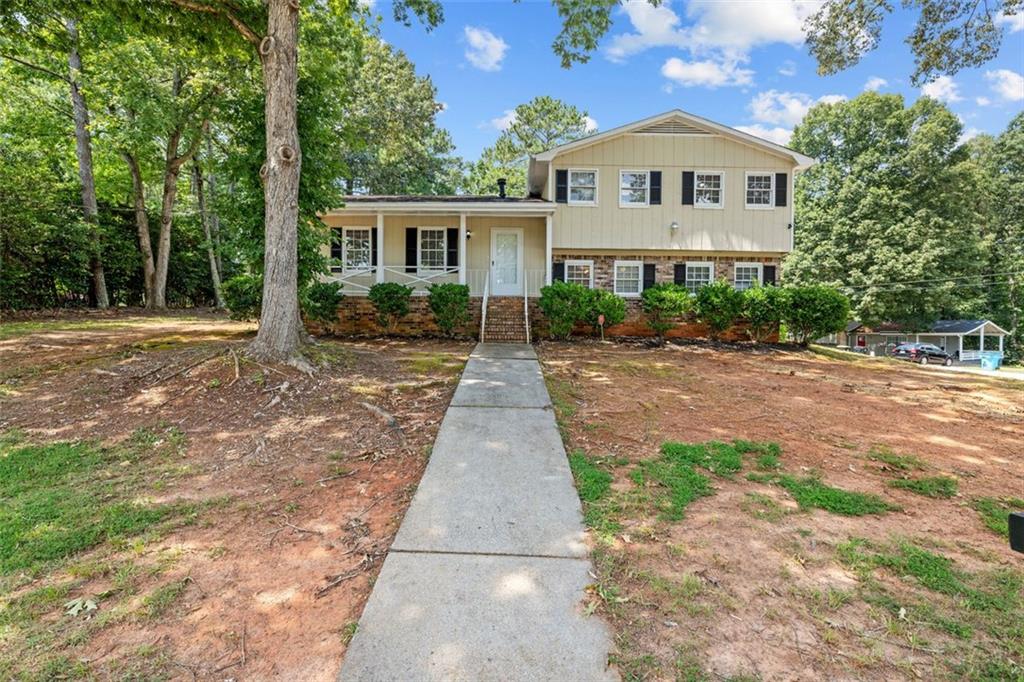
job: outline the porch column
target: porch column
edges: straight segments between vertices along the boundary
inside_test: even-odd
[[[467,233],[466,220],[466,213],[460,213],[459,218],[459,243],[458,247],[459,251],[458,261],[459,265],[458,276],[458,283],[462,285],[466,284],[467,267],[466,260]]]
[[[959,348],[958,357],[957,355],[958,360],[962,360],[963,346],[963,334],[959,335],[958,336]]]
[[[917,334],[915,336],[915,342],[920,342],[920,336],[921,335]]]
[[[376,283],[382,283],[385,281],[384,262],[384,218],[383,213],[378,212],[376,216],[377,261],[375,264]]]
[[[980,334],[979,351],[983,352],[985,349],[985,342],[984,325],[981,329]]]
[[[552,282],[552,248],[553,226],[553,216],[549,214],[545,217],[546,225],[545,250],[545,285],[550,286]]]
[[[998,339],[998,349],[1000,354],[1002,354],[1003,350],[1003,336],[999,334]]]

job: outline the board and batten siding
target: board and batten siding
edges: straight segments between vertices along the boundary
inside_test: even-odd
[[[625,134],[619,137],[558,155],[552,162],[551,178],[557,169],[597,169],[599,173],[597,206],[558,204],[554,218],[553,247],[558,249],[671,250],[781,253],[790,251],[794,164],[792,160],[716,135]],[[619,208],[619,170],[660,170],[662,174],[662,204],[641,208]],[[787,206],[767,209],[746,209],[745,204],[745,175],[746,171],[785,172],[788,179]],[[682,171],[722,171],[724,175],[724,209],[682,206]],[[672,221],[679,222],[679,230],[670,230]]]

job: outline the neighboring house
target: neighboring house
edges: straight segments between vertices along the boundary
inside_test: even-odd
[[[815,161],[797,152],[700,117],[675,110],[556,147],[529,159],[528,197],[506,197],[502,186],[495,196],[355,196],[346,198],[346,207],[329,211],[322,217],[335,233],[331,248],[333,278],[343,283],[346,300],[340,315],[339,331],[369,331],[373,312],[357,298],[377,282],[401,282],[422,291],[432,282],[468,283],[474,300],[474,324],[480,324],[481,303],[487,299],[488,339],[521,338],[527,334],[523,310],[537,308],[523,297],[537,298],[541,287],[558,279],[608,289],[628,299],[638,299],[642,290],[659,282],[677,282],[691,289],[723,277],[739,288],[780,281],[780,260],[793,248],[793,176]],[[407,324],[411,333],[429,323],[421,302]]]
[[[870,327],[858,321],[849,322],[844,331],[820,340],[823,343],[833,344],[883,356],[900,343],[911,342],[931,343],[954,355],[961,361],[979,361],[982,352],[1003,354],[1004,338],[1010,334],[991,320],[959,320],[940,320],[922,330],[912,330],[893,323],[886,323]]]

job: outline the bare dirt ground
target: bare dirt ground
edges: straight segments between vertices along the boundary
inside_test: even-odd
[[[1006,538],[987,528],[978,500],[1022,506],[1024,495],[1024,390],[1019,382],[940,372],[890,361],[837,360],[807,352],[676,346],[654,349],[637,345],[543,343],[539,352],[568,449],[588,456],[593,477],[611,474],[611,487],[597,502],[584,504],[595,535],[596,578],[591,605],[613,625],[616,647],[613,659],[625,679],[762,679],[767,680],[1024,679],[1024,556],[1010,552]],[[780,445],[779,468],[745,454],[740,473],[720,476],[695,468],[710,480],[711,494],[690,501],[681,520],[667,520],[650,501],[658,486],[638,474],[666,441],[693,443],[738,439]],[[854,516],[801,507],[777,476],[814,476],[835,489],[875,494],[894,509]],[[892,484],[940,477],[954,480],[955,491],[950,498],[928,497]],[[990,518],[1006,520],[1001,506]]]
[[[409,341],[321,342],[312,353],[320,368],[315,375],[248,362],[240,352],[254,327],[204,314],[173,317],[77,316],[0,324],[0,436],[32,443],[85,440],[110,448],[146,446],[140,472],[125,495],[157,505],[190,505],[191,512],[127,542],[101,544],[84,553],[0,578],[0,668],[5,678],[333,680],[385,552],[407,506],[471,345],[463,342]],[[82,616],[68,616],[65,601],[90,598],[99,608]],[[120,464],[138,467],[134,453]]]

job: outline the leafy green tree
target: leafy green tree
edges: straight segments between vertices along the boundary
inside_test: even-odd
[[[687,290],[682,286],[671,283],[662,283],[644,289],[641,295],[641,305],[646,317],[647,324],[655,333],[659,343],[664,343],[664,335],[669,330],[681,319],[692,306],[691,298]]]
[[[868,324],[891,320],[919,328],[942,316],[953,315],[980,295],[979,288],[967,286],[983,265],[981,234],[964,226],[978,225],[982,211],[977,199],[982,180],[975,165],[958,143],[962,127],[955,115],[939,102],[924,97],[905,109],[901,96],[866,93],[851,101],[815,106],[794,131],[792,147],[820,161],[799,176],[796,186],[795,249],[786,262],[787,279],[794,283],[820,283],[838,287],[850,296],[856,316]]]
[[[834,288],[822,285],[806,285],[785,287],[785,300],[783,319],[789,331],[801,345],[806,346],[815,339],[840,331],[849,320],[850,306],[848,298]]]
[[[719,279],[714,282],[706,284],[698,289],[693,300],[693,309],[698,319],[708,327],[710,339],[716,340],[735,323],[742,311],[743,305],[743,294],[725,279]]]
[[[999,19],[1024,11],[1024,0],[903,0],[903,7],[919,9],[918,21],[906,39],[915,58],[915,69],[911,77],[915,86],[930,81],[942,74],[953,74],[963,68],[979,66],[997,57],[1005,29],[999,25]],[[865,54],[878,46],[885,23],[894,8],[894,3],[884,0],[827,0],[818,11],[809,18],[805,25],[808,47],[818,63],[818,72],[823,75],[836,73],[858,63]]]
[[[539,96],[527,103],[519,105],[513,110],[511,123],[500,135],[496,143],[483,151],[479,160],[471,166],[466,182],[466,190],[472,194],[495,194],[497,187],[497,179],[502,178],[508,179],[507,192],[513,196],[524,196],[529,192],[526,183],[529,156],[584,136],[590,132],[587,127],[588,113],[553,97]]]

